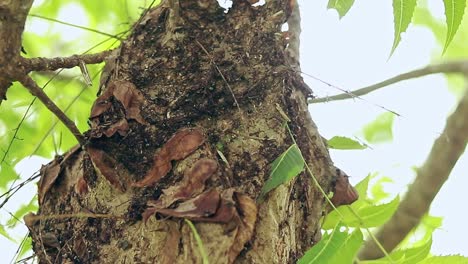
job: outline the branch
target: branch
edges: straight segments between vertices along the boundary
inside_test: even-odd
[[[369,86],[352,91],[328,97],[310,99],[308,103],[318,103],[331,101],[344,100],[364,95],[395,83],[406,80],[420,77],[432,74],[441,73],[464,73],[468,72],[468,60],[464,60],[462,61],[456,61],[433,65],[425,66],[427,67],[422,68],[398,75],[386,80]]]
[[[63,112],[44,92],[36,83],[36,82],[27,75],[25,75],[20,81],[23,86],[28,89],[31,94],[36,97],[53,113],[61,120],[64,125],[68,128],[78,141],[80,145],[84,145],[85,141],[83,136],[78,129],[73,121],[68,118]]]
[[[105,58],[111,54],[112,50],[107,50],[94,54],[89,54],[73,55],[69,57],[46,58],[38,57],[39,58],[22,59],[21,64],[25,68],[27,73],[34,71],[53,71],[62,68],[72,68],[80,65],[81,61],[87,64],[95,64],[103,62]]]
[[[395,248],[407,235],[410,231],[418,225],[423,215],[427,213],[432,202],[444,183],[448,178],[452,169],[465,150],[468,140],[468,85],[463,96],[456,109],[448,118],[443,132],[435,141],[428,158],[420,169],[418,170],[416,179],[409,188],[404,198],[392,218],[377,232],[376,236],[384,248],[389,252]],[[374,241],[368,240],[364,245],[359,254],[359,259],[375,259],[383,256],[383,254]]]
[[[33,0],[18,0],[12,1],[0,0],[0,48],[0,106],[2,101],[6,99],[6,94],[7,90],[15,79],[17,70],[16,63],[20,57],[21,43],[21,39],[27,15],[32,5]]]
[[[51,18],[50,18],[35,14],[28,14],[28,16],[33,17],[34,17],[50,21],[65,25],[81,29],[99,34],[113,38],[119,40],[123,40],[120,36],[111,34],[94,29],[82,26],[81,26],[66,22]]]
[[[292,3],[293,3],[292,12],[287,22],[288,24],[288,36],[289,38],[287,50],[290,61],[290,63],[294,70],[300,71],[300,44],[301,24],[301,19],[299,7],[297,0],[293,0]]]

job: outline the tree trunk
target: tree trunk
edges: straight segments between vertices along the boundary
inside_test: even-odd
[[[304,172],[287,184],[279,186],[260,202],[258,198],[263,184],[269,177],[270,163],[294,143],[285,125],[285,113],[290,120],[288,124],[305,160],[325,192],[332,191],[336,173],[324,143],[309,115],[306,100],[310,94],[299,73],[291,68],[286,52],[287,40],[281,28],[290,15],[293,1],[269,1],[263,6],[254,7],[247,1],[237,0],[226,13],[215,0],[186,0],[182,1],[166,1],[150,11],[135,26],[132,33],[107,63],[106,72],[101,79],[102,91],[92,108],[86,145],[75,148],[42,168],[39,189],[39,215],[25,217],[33,239],[33,247],[41,263],[202,263],[201,252],[186,219],[191,220],[201,238],[210,263],[293,263],[320,238],[320,220],[325,208],[325,199],[313,182],[311,176]]]

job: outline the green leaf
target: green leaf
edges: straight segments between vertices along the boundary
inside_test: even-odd
[[[435,230],[441,227],[443,218],[441,217],[437,217],[428,215],[424,215],[419,225],[411,230],[411,234],[417,234],[418,241],[414,241],[414,236],[408,235],[401,243],[400,241],[399,247],[403,248],[414,247],[418,247],[427,243],[427,241],[432,240],[432,236]]]
[[[388,198],[391,195],[385,191],[384,188],[384,184],[387,183],[393,183],[393,180],[389,177],[383,176],[385,177],[380,177],[372,187],[371,189],[371,193],[373,197],[372,201],[373,200],[375,202],[379,202],[384,199]]]
[[[444,47],[443,52],[444,53],[452,40],[458,29],[460,25],[463,18],[464,12],[466,5],[466,0],[444,0],[445,12],[446,19],[447,29],[446,39]]]
[[[337,208],[337,210],[333,211],[326,216],[322,225],[322,229],[330,229],[339,222],[341,222],[348,227],[354,227],[367,228],[379,226],[387,222],[396,210],[399,204],[399,196],[396,196],[391,202],[383,204],[377,205],[368,204],[363,202],[359,203],[354,203],[348,206],[341,206]]]
[[[428,258],[421,262],[419,263],[422,264],[444,264],[448,263],[453,264],[467,264],[468,262],[468,257],[466,257],[458,255],[450,255],[446,256],[435,256]]]
[[[15,170],[9,165],[5,162],[2,164],[0,164],[0,190],[6,190],[8,186],[8,182],[9,183],[14,180],[19,179],[19,177]]]
[[[331,233],[325,233],[321,241],[306,252],[302,258],[298,260],[297,264],[330,263],[353,263],[354,258],[363,241],[363,236],[359,228],[350,233],[340,231],[341,225],[337,224]]]
[[[13,242],[16,242],[8,233],[5,229],[3,225],[0,224],[0,235],[8,239]]]
[[[367,147],[359,142],[354,140],[347,137],[339,136],[334,136],[334,137],[327,141],[329,148],[336,149],[346,150],[359,149],[366,149]]]
[[[330,9],[334,9],[338,12],[339,16],[340,19],[345,16],[350,9],[354,3],[354,0],[329,0],[327,8]]]
[[[411,21],[414,11],[416,4],[416,0],[393,0],[393,4],[394,26],[394,39],[391,51],[390,56],[391,57],[399,43],[401,39],[401,33],[406,31]]]
[[[302,172],[304,168],[304,161],[301,154],[300,150],[296,144],[293,144],[282,154],[273,162],[271,166],[270,177],[265,183],[261,191],[259,200],[263,199],[264,195],[280,185],[288,182]]]
[[[405,257],[403,263],[407,264],[418,263],[423,260],[429,255],[432,244],[432,236],[426,243],[421,246],[410,248],[403,250],[405,253]]]
[[[369,142],[374,144],[392,141],[393,137],[393,133],[392,130],[394,118],[394,114],[387,112],[380,115],[373,121],[365,126],[363,129],[364,138]]]
[[[198,246],[200,255],[202,256],[203,264],[207,264],[209,263],[206,251],[204,247],[203,241],[201,239],[196,228],[190,220],[186,219],[184,219],[187,224],[190,228],[193,234]]]
[[[38,208],[37,201],[36,197],[34,197],[28,204],[24,204],[14,213],[13,217],[8,220],[7,224],[9,227],[13,227],[17,225],[19,223],[23,223],[18,219],[22,219],[27,213],[32,212],[36,212]]]
[[[28,235],[27,234],[20,246],[20,250],[18,254],[17,259],[18,260],[22,258],[27,254],[30,253],[32,254],[32,238]]]
[[[375,175],[373,175],[370,174],[358,183],[356,184],[355,188],[357,191],[359,195],[359,197],[365,198],[367,197],[367,193],[370,179]]]
[[[429,255],[432,243],[432,238],[428,239],[423,245],[415,247],[404,249],[394,251],[390,255],[392,262],[386,257],[374,260],[362,261],[361,264],[381,264],[385,263],[406,264],[421,263],[422,259],[423,260]],[[451,263],[450,261],[445,263]]]

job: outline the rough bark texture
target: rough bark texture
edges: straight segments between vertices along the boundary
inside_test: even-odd
[[[24,70],[20,62],[21,38],[28,12],[32,5],[33,0],[0,0],[0,73],[0,105],[6,98],[7,89],[11,86],[12,82],[20,76],[24,75]]]
[[[198,230],[211,263],[293,263],[321,237],[319,221],[324,209],[324,199],[307,174],[303,173],[293,181],[272,191],[262,203],[256,201],[263,184],[269,177],[269,164],[293,143],[284,125],[284,119],[277,109],[281,109],[288,115],[294,136],[307,162],[324,190],[331,191],[336,172],[323,141],[309,115],[306,101],[309,93],[300,76],[290,68],[285,50],[287,43],[281,30],[291,11],[290,1],[270,1],[264,6],[254,7],[247,1],[235,1],[228,13],[212,0],[185,0],[181,1],[164,1],[136,25],[132,34],[115,53],[102,81],[103,91],[93,107],[87,145],[76,148],[43,167],[39,191],[40,212],[26,218],[33,240],[34,250],[42,263],[201,263],[202,259],[193,234],[183,219],[190,219]]]

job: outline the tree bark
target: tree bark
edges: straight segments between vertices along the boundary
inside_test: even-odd
[[[293,1],[269,1],[263,6],[254,7],[247,1],[236,0],[226,13],[215,0],[185,0],[181,1],[163,1],[134,26],[133,32],[114,53],[101,80],[102,92],[93,106],[90,119],[91,129],[86,133],[87,144],[75,148],[42,168],[39,186],[39,213],[25,218],[32,237],[34,250],[41,263],[202,263],[202,258],[193,234],[184,219],[189,219],[194,223],[211,263],[294,263],[309,248],[320,239],[320,219],[325,209],[325,199],[308,174],[302,173],[292,181],[275,189],[261,202],[257,201],[263,183],[269,178],[270,163],[293,144],[280,109],[290,118],[289,125],[305,159],[319,183],[326,192],[332,191],[337,175],[326,147],[309,114],[306,100],[311,94],[298,72],[291,68],[286,50],[287,42],[281,28],[290,15]]]

